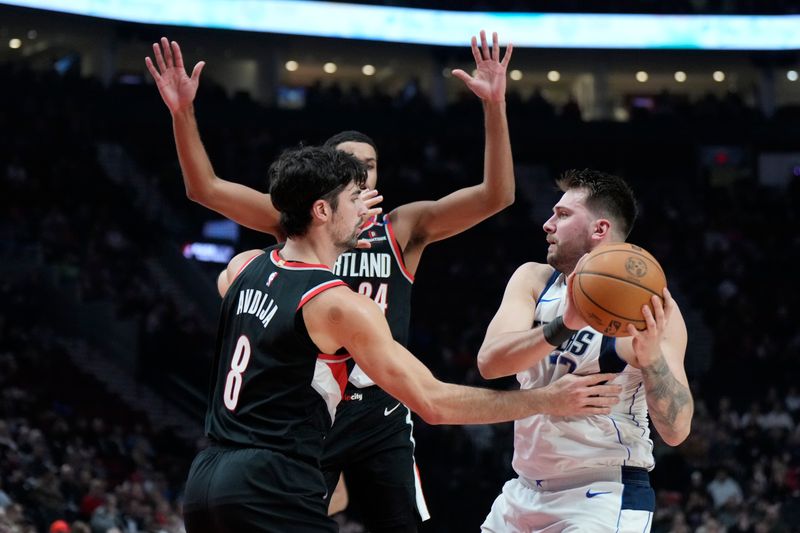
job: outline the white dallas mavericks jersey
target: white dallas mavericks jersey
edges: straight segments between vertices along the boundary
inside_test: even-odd
[[[610,415],[595,415],[575,417],[536,415],[515,422],[513,469],[520,475],[530,480],[541,480],[576,474],[586,468],[614,466],[628,466],[641,467],[651,470],[654,466],[648,420],[648,414],[641,372],[625,363],[616,353],[614,337],[606,337],[589,326],[579,331],[535,366],[516,375],[522,390],[543,387],[567,374],[586,375],[602,372],[619,372],[618,376],[610,383],[622,385],[621,401],[613,407]],[[548,322],[563,314],[566,303],[566,277],[554,271],[539,299],[535,314],[535,325]]]

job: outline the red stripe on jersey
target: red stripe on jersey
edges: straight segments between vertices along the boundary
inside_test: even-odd
[[[283,268],[292,269],[321,269],[329,271],[331,270],[327,265],[321,264],[314,264],[297,261],[288,261],[281,258],[277,249],[272,251],[271,258],[276,265]]]
[[[414,282],[414,276],[409,272],[404,263],[401,249],[396,239],[391,223],[389,219],[389,215],[384,215],[384,221],[389,237],[389,241],[395,257],[400,267],[402,272],[408,280],[412,283]]]
[[[330,281],[323,283],[312,289],[305,294],[303,296],[297,307],[297,311],[310,300],[317,295],[329,289],[339,286],[347,286],[346,283],[341,280],[330,280]]]
[[[348,382],[348,370],[344,360],[338,361],[329,361],[325,358],[332,354],[319,354],[318,359],[326,363],[330,370],[339,387],[342,397],[344,397],[344,392]],[[347,354],[346,358],[350,358]]]
[[[377,223],[376,218],[377,217],[373,216],[368,219],[363,223],[359,229],[363,232],[365,230],[371,227]]]
[[[260,254],[256,254],[245,262],[239,269],[234,277],[235,280],[241,272],[254,260],[258,257],[262,255],[262,254],[258,253]]]

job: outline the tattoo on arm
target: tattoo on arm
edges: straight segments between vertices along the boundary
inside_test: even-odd
[[[642,370],[649,399],[648,404],[651,417],[671,426],[675,424],[678,417],[688,405],[691,412],[693,408],[693,400],[689,389],[674,377],[663,355],[655,364]]]

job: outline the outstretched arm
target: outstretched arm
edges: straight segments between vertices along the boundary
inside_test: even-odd
[[[160,43],[153,44],[156,67],[150,57],[145,58],[146,65],[157,85],[159,91],[172,116],[175,141],[187,196],[192,200],[246,227],[275,236],[281,242],[285,237],[280,227],[280,214],[271,202],[270,196],[249,187],[219,178],[215,173],[201,139],[194,112],[193,104],[199,84],[199,78],[205,63],[201,61],[195,65],[191,77],[187,75],[179,44],[162,37]],[[369,210],[367,216],[378,216],[383,209],[375,206],[384,199],[374,191],[364,191],[362,199]],[[368,248],[370,243],[359,241],[359,248]]]
[[[279,224],[279,213],[271,203],[269,196],[248,187],[217,177],[203,145],[195,117],[193,104],[204,62],[196,63],[191,76],[187,76],[179,44],[162,37],[159,43],[153,43],[155,63],[148,56],[144,61],[154,79],[160,93],[172,116],[174,137],[187,195],[191,199],[246,227],[271,234],[282,241],[283,237]]]
[[[593,385],[613,378],[612,374],[602,374],[558,380],[551,385],[537,390],[497,391],[444,383],[437,380],[425,366],[401,345],[393,340],[386,319],[378,307],[367,298],[342,287],[325,291],[303,307],[303,317],[312,340],[324,353],[332,353],[340,347],[345,347],[365,372],[381,387],[432,424],[473,424],[501,422],[543,413],[565,416],[609,413],[609,407],[618,401],[619,387],[614,385]]]
[[[395,209],[390,215],[399,243],[404,251],[407,266],[414,272],[423,248],[429,243],[444,239],[462,232],[512,204],[514,200],[515,190],[513,164],[506,112],[505,96],[507,67],[514,47],[510,43],[501,62],[497,33],[493,33],[493,47],[489,48],[484,30],[480,32],[481,44],[480,49],[474,36],[471,43],[477,71],[474,78],[462,70],[454,70],[453,75],[462,80],[482,101],[485,119],[485,141],[484,178],[481,184],[456,191],[436,201],[415,202]]]
[[[653,295],[651,303],[653,311],[647,306],[643,306],[643,314],[648,327],[645,331],[638,331],[630,324],[628,329],[631,337],[618,341],[618,353],[632,365],[641,369],[650,417],[659,434],[667,445],[676,446],[685,440],[690,432],[694,405],[683,363],[687,344],[687,331],[680,310],[666,288],[663,299]]]

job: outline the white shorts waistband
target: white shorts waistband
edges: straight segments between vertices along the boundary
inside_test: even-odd
[[[630,480],[638,484],[648,479],[647,469],[636,467],[616,466],[618,467],[590,468],[583,471],[554,478],[537,480],[519,476],[520,482],[529,489],[539,491],[559,491],[579,487],[598,482],[610,482],[625,483]]]

